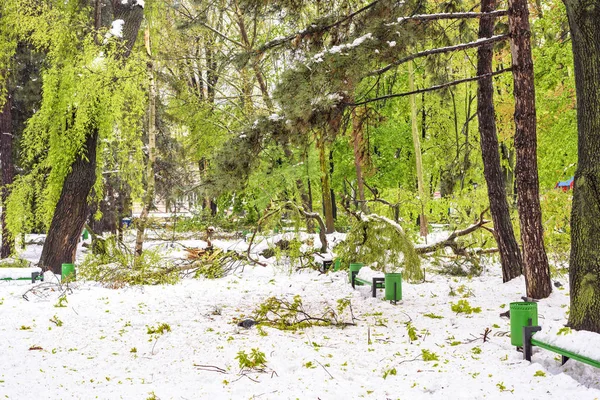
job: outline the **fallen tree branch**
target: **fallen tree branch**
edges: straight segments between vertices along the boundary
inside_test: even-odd
[[[445,247],[449,247],[453,250],[455,254],[468,256],[470,254],[455,241],[457,237],[465,236],[481,228],[486,224],[492,222],[483,218],[488,209],[485,209],[480,215],[479,221],[462,230],[453,232],[444,240],[424,246],[415,247],[416,252],[419,254],[425,254],[434,252]]]
[[[319,234],[321,244],[320,253],[327,253],[327,244],[326,229],[325,224],[320,214],[315,212],[309,212],[305,210],[305,209],[290,201],[287,201],[285,204],[286,207],[292,208],[302,215],[308,218],[317,220],[320,229]]]

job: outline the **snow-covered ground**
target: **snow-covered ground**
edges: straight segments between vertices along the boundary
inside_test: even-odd
[[[479,278],[455,278],[427,272],[427,284],[403,284],[403,300],[397,305],[370,296],[370,287],[351,288],[346,271],[321,274],[315,271],[290,272],[283,265],[264,266],[247,266],[235,274],[217,280],[187,279],[175,285],[134,287],[114,290],[103,288],[92,282],[76,282],[65,303],[58,300],[59,291],[42,298],[35,296],[21,297],[32,285],[25,281],[0,281],[0,398],[17,399],[159,399],[547,399],[600,399],[600,370],[572,360],[562,367],[552,352],[535,348],[532,364],[524,360],[510,343],[508,319],[498,316],[525,293],[523,278],[502,285],[500,268],[490,263]],[[239,328],[236,322],[248,316],[270,296],[291,300],[296,295],[301,296],[305,309],[317,315],[327,307],[336,308],[338,299],[350,299],[356,325],[344,327],[314,327],[298,331],[281,331],[274,328]],[[567,281],[559,278],[565,286],[539,303],[539,323],[543,326],[559,326],[565,322],[569,302]],[[237,352],[250,353],[253,348],[265,353],[266,371],[240,374]],[[461,299],[482,311],[468,315],[450,310]],[[39,246],[30,246],[24,255],[34,261],[39,254]],[[243,242],[212,241],[218,246],[243,248]],[[167,323],[171,332],[148,334],[148,327],[156,328]],[[439,360],[423,361],[423,350],[433,353]],[[415,327],[416,340],[410,340],[408,327]],[[352,322],[348,309],[341,314],[344,321]],[[483,342],[485,329],[492,330]]]

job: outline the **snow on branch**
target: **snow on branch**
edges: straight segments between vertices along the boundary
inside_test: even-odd
[[[447,13],[429,14],[425,14],[415,15],[407,17],[399,17],[396,21],[385,25],[388,26],[394,26],[399,25],[405,22],[412,21],[429,21],[445,19],[459,19],[480,18],[484,16],[499,17],[508,15],[508,10],[497,10],[490,12],[467,12]]]
[[[368,39],[372,39],[373,37],[372,33],[368,33],[364,35],[355,39],[352,43],[348,43],[340,45],[334,46],[321,52],[316,54],[312,57],[311,62],[318,63],[323,61],[323,57],[327,54],[335,54],[340,53],[345,50],[352,49],[361,45],[364,41]]]
[[[291,41],[297,38],[316,33],[324,32],[341,24],[359,14],[368,10],[381,1],[382,0],[376,0],[371,3],[331,24],[324,26],[320,26],[313,24],[301,31],[296,32],[284,37],[279,37],[265,43],[254,52],[260,54],[270,49]]]
[[[380,69],[370,72],[365,76],[374,76],[382,74],[399,65],[405,63],[414,59],[431,55],[463,50],[476,47],[479,47],[506,40],[510,37],[508,33],[503,35],[497,35],[490,38],[482,38],[475,41],[456,45],[433,49],[428,50],[416,53],[400,59]]]
[[[494,72],[476,76],[474,77],[457,80],[438,85],[423,89],[407,92],[395,94],[388,95],[370,99],[354,103],[345,103],[346,106],[358,106],[370,103],[372,102],[384,100],[392,98],[401,97],[437,90],[467,82],[478,80],[482,78],[495,76],[507,72],[512,71],[512,67],[508,67]]]

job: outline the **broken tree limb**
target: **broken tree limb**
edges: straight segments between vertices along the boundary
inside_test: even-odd
[[[478,221],[470,226],[462,230],[452,232],[446,239],[426,246],[415,247],[416,252],[419,254],[425,254],[437,251],[445,247],[449,247],[453,250],[455,254],[460,255],[469,256],[469,252],[455,241],[457,237],[465,236],[483,227],[487,224],[492,222],[483,218],[488,209],[486,209],[481,213]]]
[[[327,244],[326,229],[324,221],[319,213],[306,211],[305,209],[290,201],[287,201],[285,204],[286,207],[292,208],[305,217],[308,218],[317,220],[319,227],[319,235],[321,244],[320,253],[327,253]]]

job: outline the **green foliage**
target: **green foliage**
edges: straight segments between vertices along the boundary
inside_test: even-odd
[[[360,221],[356,222],[348,233],[345,241],[340,244],[336,251],[343,265],[348,265],[352,262],[359,261],[365,264],[376,265],[385,272],[394,272],[399,264],[403,264],[403,278],[413,281],[421,281],[424,275],[420,265],[420,260],[410,239],[399,225],[384,217],[371,214],[363,217]]]
[[[239,363],[240,370],[260,370],[266,368],[266,358],[264,353],[257,348],[252,348],[250,354],[248,354],[244,351],[240,350],[235,358]]]
[[[351,313],[350,301],[346,299],[338,300],[337,309],[341,310],[338,315],[334,309],[326,307],[322,311],[314,315],[308,313],[305,309],[300,295],[295,295],[292,301],[271,297],[265,300],[254,312],[254,320],[260,325],[267,325],[282,330],[292,330],[302,329],[313,326],[327,326],[331,325],[346,326],[340,319],[340,314],[349,308]]]
[[[425,349],[423,349],[421,350],[423,361],[439,361],[438,355],[434,353],[429,350]]]
[[[557,331],[557,335],[564,335],[571,334],[572,332],[571,328],[567,327],[562,327]]]
[[[545,377],[546,375],[547,374],[543,371],[539,370],[535,372],[534,376],[539,377]]]
[[[393,368],[385,370],[383,374],[383,378],[385,379],[390,375],[397,375],[397,371],[396,368]]]
[[[472,307],[467,300],[461,299],[456,304],[452,302],[450,303],[451,305],[451,310],[457,313],[457,314],[462,313],[466,314],[479,313],[481,312],[481,307]]]
[[[0,268],[26,268],[30,266],[31,264],[30,262],[24,259],[20,258],[8,258],[0,260]]]
[[[161,335],[167,332],[171,332],[171,328],[169,324],[165,323],[161,323],[156,326],[157,327],[151,326],[147,326],[147,334],[152,335]]]
[[[413,326],[411,322],[406,323],[407,333],[411,342],[418,340],[418,336],[416,332],[416,328]]]
[[[58,316],[54,315],[49,321],[53,323],[58,327],[61,327],[63,325],[63,321],[58,318]]]
[[[143,159],[141,136],[147,96],[145,92],[146,68],[144,60],[132,56],[126,63],[119,56],[119,51],[114,38],[102,45],[96,44],[87,8],[83,8],[75,0],[50,4],[29,2],[17,8],[15,17],[19,22],[20,34],[35,46],[44,50],[47,58],[46,67],[43,73],[43,99],[39,109],[29,121],[21,141],[23,162],[32,169],[30,174],[17,180],[7,206],[9,216],[7,223],[12,236],[17,237],[19,233],[28,231],[36,214],[49,226],[66,176],[75,160],[86,156],[85,143],[91,135],[98,134],[96,197],[102,198],[102,167],[107,166],[119,169],[121,179],[130,183],[134,194],[140,193],[141,169],[137,167]],[[36,198],[35,210],[32,205],[34,194]]]
[[[569,258],[571,242],[571,232],[570,219],[572,204],[572,192],[563,192],[560,188],[543,191],[540,200],[543,218],[544,234],[544,241],[548,251],[550,260],[558,265],[567,263]]]
[[[180,279],[177,269],[165,261],[158,249],[146,249],[141,255],[136,257],[133,252],[118,243],[114,236],[103,240],[104,245],[100,254],[89,254],[80,266],[78,272],[82,278],[100,282],[110,287],[118,288],[127,285],[143,285],[174,284]]]
[[[444,316],[437,315],[433,313],[428,313],[424,314],[424,316],[429,318],[436,319],[442,319],[443,317]]]
[[[59,308],[67,307],[68,300],[66,295],[63,295],[58,298],[58,302],[54,305],[54,307]]]

